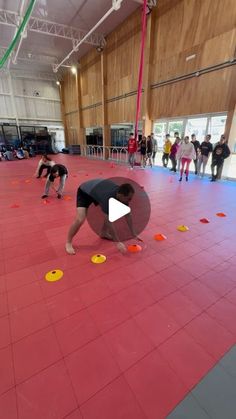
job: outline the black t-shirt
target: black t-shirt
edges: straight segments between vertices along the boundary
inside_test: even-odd
[[[200,146],[201,154],[204,156],[208,157],[209,155],[213,150],[213,148],[212,143],[204,141],[203,141],[201,145]]]
[[[102,211],[106,214],[108,214],[109,204],[109,199],[111,198],[115,198],[119,188],[120,187],[113,182],[109,180],[99,179],[94,179],[89,181],[88,181],[80,185],[80,189],[88,195],[93,198],[94,201],[101,207]]]
[[[197,140],[193,141],[190,142],[194,145],[195,150],[196,154],[199,148],[200,150],[200,142]]]
[[[52,165],[53,171],[58,171],[59,175],[59,177],[61,177],[68,174],[68,170],[67,169],[64,165],[58,164],[57,164],[53,166]],[[55,179],[51,174],[50,174],[49,178],[52,183]]]

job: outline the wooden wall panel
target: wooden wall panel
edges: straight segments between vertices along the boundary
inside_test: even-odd
[[[236,69],[235,66],[205,74],[199,77],[195,77],[190,79],[181,81],[154,89],[151,90],[151,119],[154,120],[158,117],[159,118],[180,116],[196,114],[220,112],[226,112],[229,108],[229,97],[227,94],[230,88],[231,81],[235,76]]]
[[[79,135],[80,131],[79,116],[79,112],[73,112],[75,113],[71,113],[65,116],[65,120],[67,129],[67,143],[72,145],[73,144],[79,144]]]
[[[63,82],[63,89],[64,107],[65,113],[73,112],[78,109],[78,88],[77,84],[78,82],[77,75],[73,75],[70,71],[68,71],[65,76]]]
[[[188,73],[229,60],[234,57],[235,51],[235,36],[236,4],[235,0],[215,0],[214,2],[210,0],[174,0],[165,2],[162,0],[155,11],[154,40],[154,47],[152,51],[150,62],[151,68],[151,84],[155,83]],[[186,62],[186,57],[196,53],[196,57],[192,60]]]
[[[102,106],[99,106],[95,107],[83,110],[82,112],[83,126],[86,127],[94,127],[99,126],[100,128],[103,124],[102,119]]]
[[[140,9],[135,13],[127,19],[111,34],[107,38],[106,54],[107,56],[107,98],[110,99],[135,90],[137,90],[140,49],[141,31],[140,33],[141,25],[141,18]]]
[[[80,66],[79,74],[80,78],[81,96],[81,107],[83,108],[96,103],[101,102],[102,98],[101,73],[101,58],[99,54],[94,47],[86,56],[81,59]]]
[[[236,19],[236,0],[158,0],[157,5],[148,18],[151,23],[151,32],[149,46],[150,52],[145,69],[145,96],[140,117],[147,116],[153,120],[177,116],[192,115],[203,113],[229,111],[229,91],[234,85],[235,70],[231,67],[209,73],[204,75],[154,89],[149,89],[153,84],[190,73],[211,66],[225,62],[235,57]],[[106,114],[107,125],[125,122],[135,122],[136,96],[117,98],[126,94],[137,90],[140,53],[141,29],[141,11],[139,7],[136,12],[130,16],[107,37],[107,44],[104,50],[105,78],[101,74],[101,55],[93,48],[86,56],[81,59],[78,74],[78,79],[69,72],[65,77],[62,85],[63,93],[63,104],[62,108],[68,128],[68,134],[70,141],[74,141],[70,126],[77,125],[78,130],[82,127],[103,126]],[[196,53],[194,60],[186,61],[186,57]],[[74,111],[80,110],[80,118],[75,117]],[[89,106],[102,103],[101,105],[89,108]],[[109,102],[113,98],[117,99]]]

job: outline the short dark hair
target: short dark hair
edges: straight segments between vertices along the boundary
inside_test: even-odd
[[[195,137],[194,136],[196,137],[196,134],[192,133],[194,134],[191,134],[191,137]]]
[[[118,193],[124,196],[128,196],[130,193],[134,194],[135,192],[135,191],[132,185],[128,183],[127,183],[120,185],[118,191]]]
[[[134,136],[134,132],[133,134],[131,131],[130,136]]]

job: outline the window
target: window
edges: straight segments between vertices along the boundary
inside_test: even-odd
[[[175,132],[179,132],[179,136],[181,137],[183,133],[183,130],[184,124],[183,120],[179,120],[181,121],[170,121],[169,124],[168,128],[168,132],[172,138],[174,138],[174,134]]]
[[[223,116],[216,116],[209,118],[209,132],[212,136],[211,141],[213,143],[217,143],[215,142],[219,141],[221,135],[224,133],[226,120],[226,115],[221,115]]]
[[[190,134],[195,134],[198,140],[201,142],[203,141],[206,134],[207,122],[207,117],[203,117],[205,118],[200,118],[188,119],[187,122],[185,131],[185,135],[190,137],[192,135]]]
[[[162,122],[164,123],[156,123],[155,122],[153,132],[154,130],[154,135],[158,142],[158,148],[163,148],[163,145],[166,133],[167,127],[167,122]]]

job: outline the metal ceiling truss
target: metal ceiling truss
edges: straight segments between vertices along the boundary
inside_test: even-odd
[[[56,37],[72,40],[70,41],[77,43],[85,37],[88,31],[78,29],[68,26],[49,21],[42,19],[31,17],[27,26],[27,31],[30,31]],[[20,16],[16,12],[8,11],[0,9],[0,24],[2,24],[15,27],[15,26],[19,26]],[[104,46],[106,43],[104,36],[97,33],[93,33],[87,37],[85,42],[91,45],[98,46]]]

